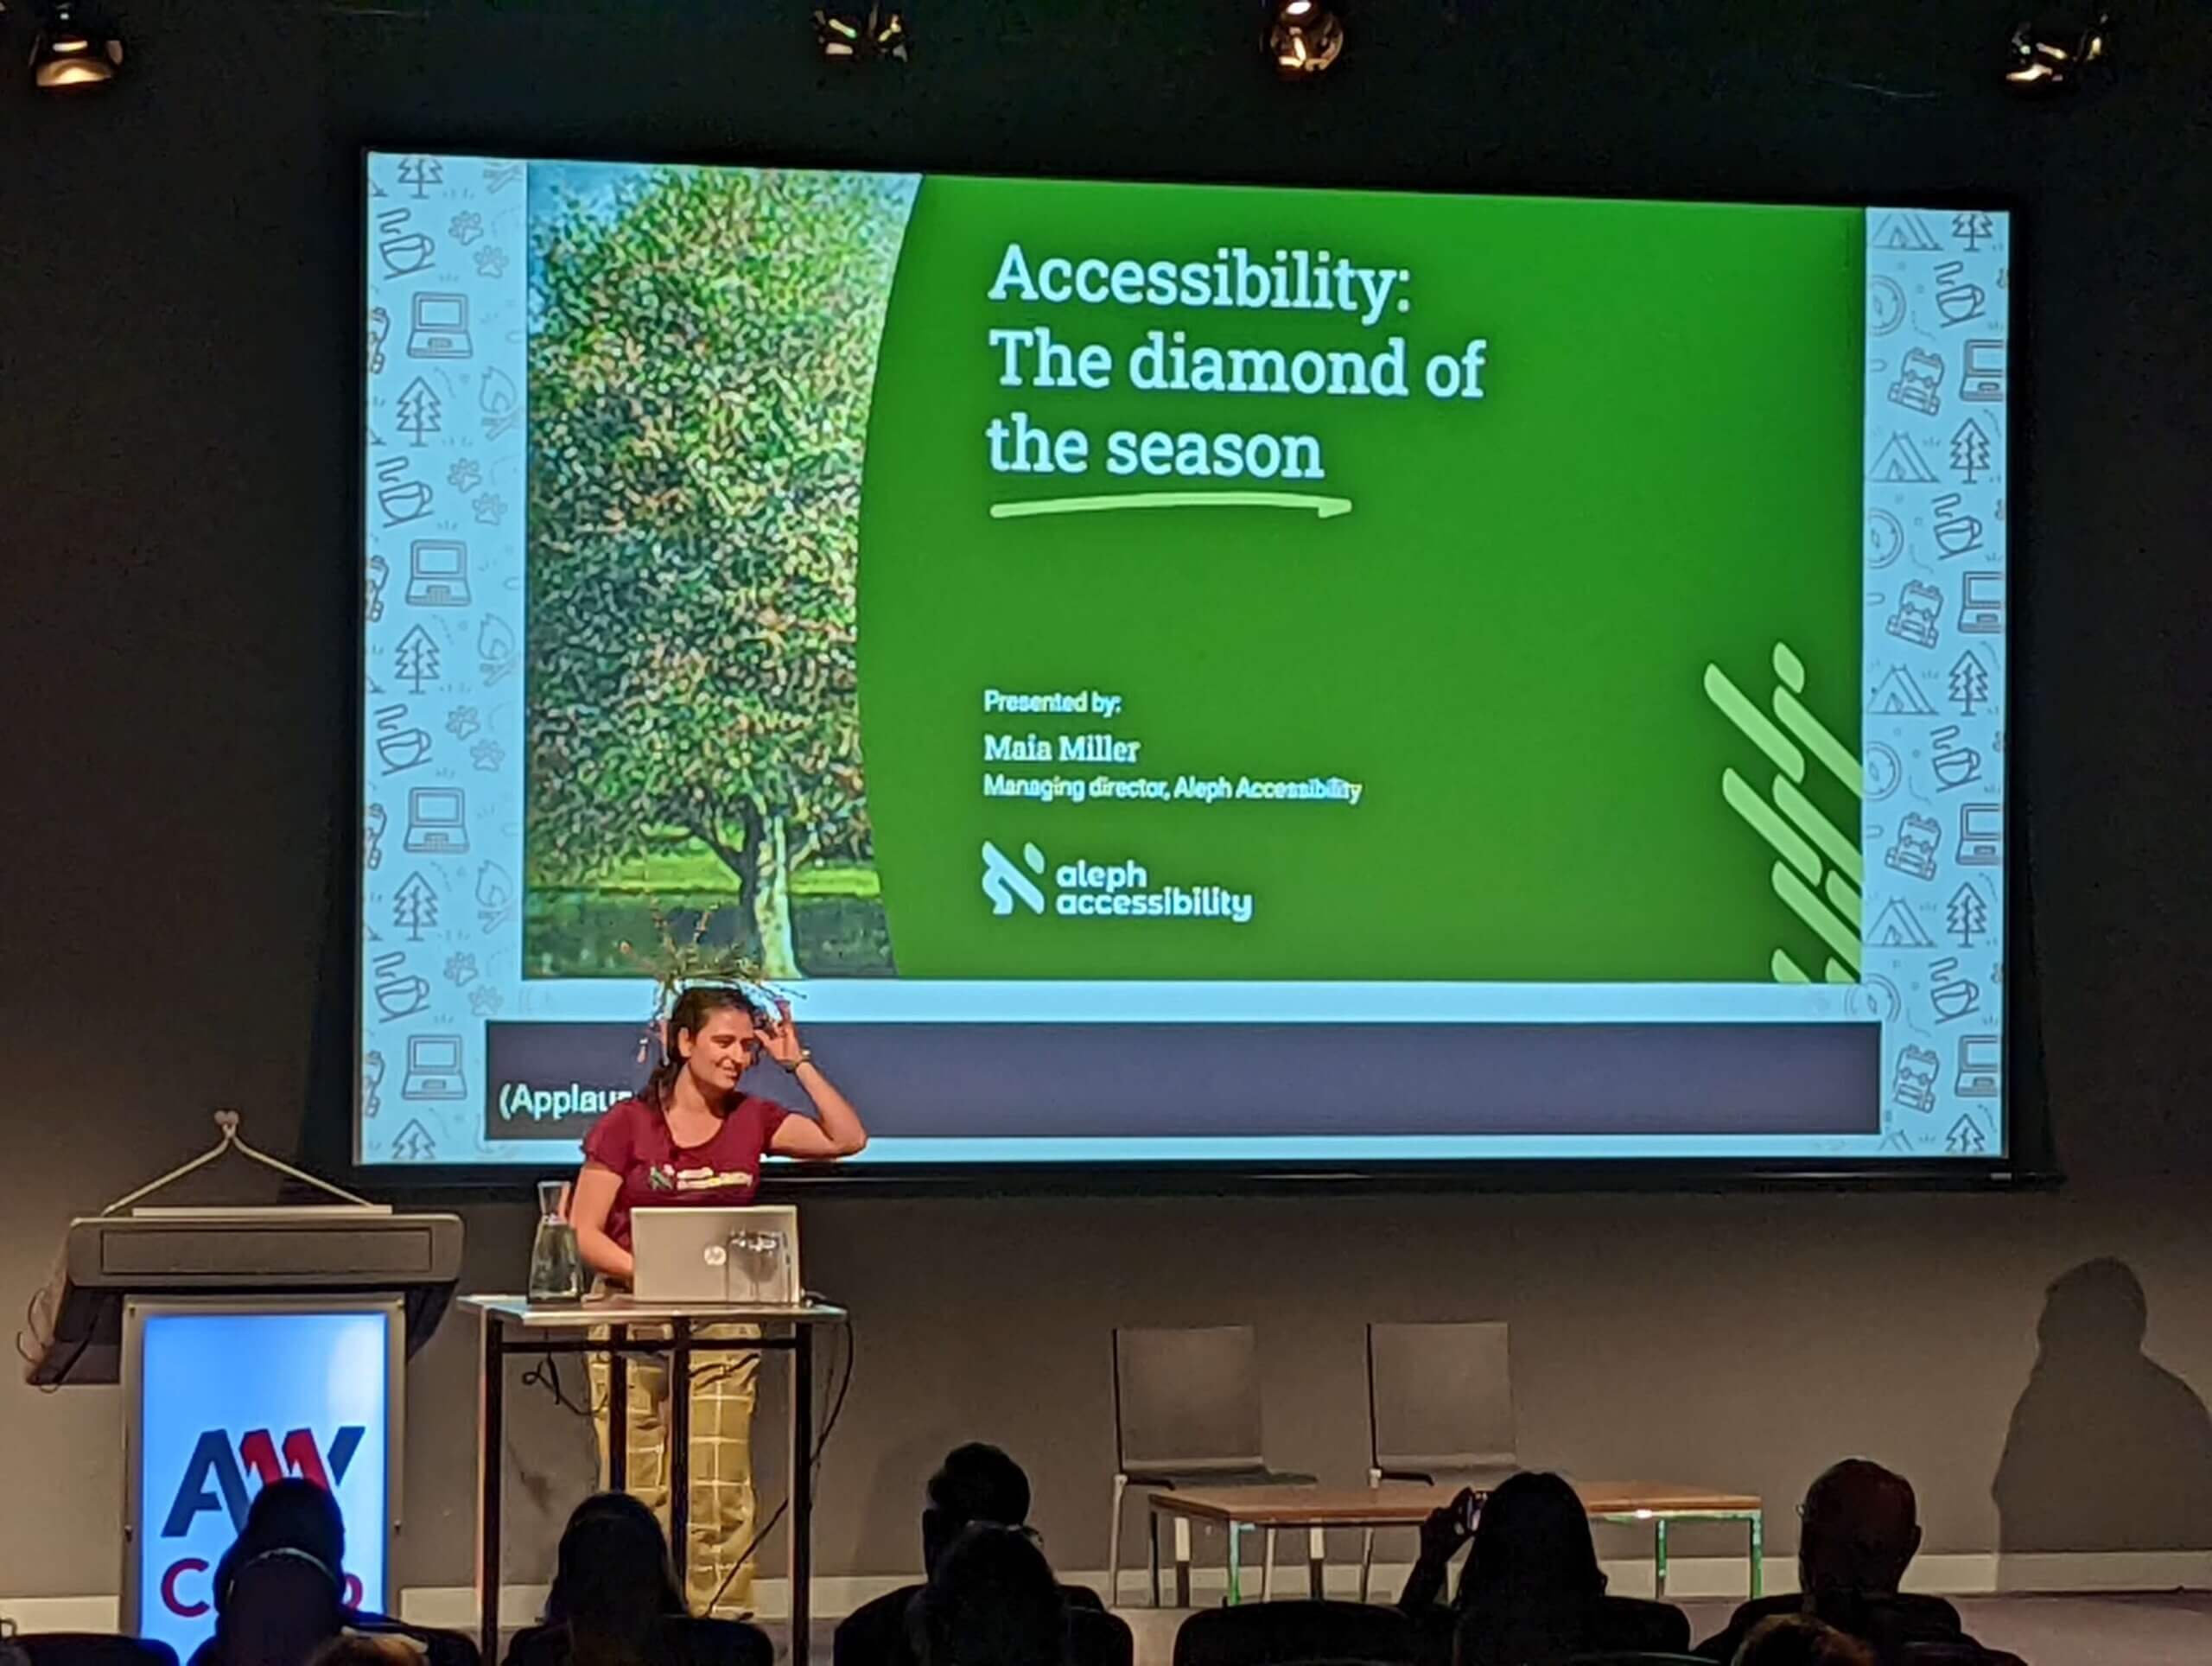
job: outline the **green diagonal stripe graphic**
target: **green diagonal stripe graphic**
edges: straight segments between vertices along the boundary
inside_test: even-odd
[[[1732,768],[1724,771],[1723,785],[1725,799],[1809,881],[1818,881],[1823,870],[1819,856]]]
[[[1862,928],[1862,906],[1859,894],[1837,874],[1832,871],[1827,874],[1823,888],[1829,901],[1856,933]]]
[[[1778,948],[1773,951],[1770,964],[1774,980],[1778,982],[1803,984],[1811,982],[1808,975],[1783,951]]]
[[[1860,764],[1787,689],[1777,689],[1774,701],[1776,711],[1794,734],[1804,744],[1855,797],[1864,797]],[[1802,779],[1802,769],[1788,772],[1793,779]]]
[[[1777,862],[1771,871],[1772,884],[1777,894],[1827,943],[1838,957],[1856,972],[1860,963],[1860,946],[1856,934],[1840,923],[1786,864]]]
[[[1773,798],[1779,809],[1808,836],[1854,886],[1863,885],[1863,866],[1859,852],[1844,835],[1785,778],[1776,778]]]
[[[1793,692],[1802,694],[1805,686],[1806,673],[1802,662],[1786,644],[1777,643],[1773,649],[1772,662],[1777,677]]]
[[[1702,684],[1712,702],[1792,780],[1802,780],[1805,763],[1800,752],[1756,706],[1751,703],[1716,664],[1707,664]]]

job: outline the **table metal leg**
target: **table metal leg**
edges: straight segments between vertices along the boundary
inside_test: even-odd
[[[1151,1606],[1156,1609],[1161,1606],[1160,1562],[1159,1536],[1159,1515],[1156,1508],[1157,1494],[1147,1494],[1147,1535]]]
[[[791,1395],[791,1519],[789,1533],[790,1590],[790,1660],[791,1666],[806,1666],[810,1656],[813,1428],[813,1370],[810,1327],[804,1324],[793,1326]]]
[[[669,1377],[669,1448],[664,1463],[670,1479],[670,1542],[677,1589],[687,1590],[690,1556],[690,1328],[689,1320],[678,1319],[672,1325]]]
[[[628,1442],[626,1355],[621,1351],[628,1340],[628,1326],[618,1325],[609,1327],[609,1339],[612,1345],[609,1360],[607,1489],[619,1493],[626,1491],[627,1447]]]
[[[480,1314],[479,1462],[475,1575],[479,1604],[480,1647],[484,1662],[499,1659],[499,1625],[501,1556],[500,1540],[504,1449],[504,1322],[488,1313]]]
[[[1238,1606],[1241,1602],[1241,1534],[1244,1525],[1232,1519],[1227,1523],[1226,1580],[1227,1583],[1226,1601],[1229,1606]]]
[[[1319,1527],[1308,1527],[1308,1542],[1309,1594],[1314,1600],[1321,1599],[1325,1595],[1325,1531]]]
[[[1655,1596],[1662,1602],[1666,1598],[1668,1574],[1668,1518],[1662,1514],[1655,1518],[1654,1557],[1655,1576]]]
[[[1748,1517],[1749,1568],[1749,1589],[1751,1600],[1757,1601],[1763,1596],[1763,1568],[1764,1551],[1763,1512],[1754,1511]]]
[[[1173,1522],[1175,1567],[1176,1606],[1182,1611],[1192,1606],[1191,1587],[1192,1534],[1190,1517],[1178,1513]]]

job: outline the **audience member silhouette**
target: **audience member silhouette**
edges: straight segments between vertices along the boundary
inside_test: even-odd
[[[2005,1553],[2212,1548],[2212,1415],[2188,1383],[2144,1353],[2148,1317],[2145,1293],[2133,1270],[2122,1261],[2105,1257],[2073,1268],[2050,1285],[2037,1329],[2038,1355],[2015,1409],[1992,1491],[1999,1513],[1999,1549]]]
[[[303,1478],[288,1478],[264,1485],[253,1499],[238,1537],[219,1560],[213,1577],[215,1631],[194,1654],[192,1666],[301,1666],[318,1647],[341,1634],[356,1618],[344,1605],[345,1522],[336,1500],[327,1490]]]
[[[543,1625],[518,1634],[505,1656],[509,1666],[768,1666],[773,1650],[765,1634],[740,1622],[692,1618],[672,1568],[668,1542],[658,1519],[646,1505],[623,1492],[606,1492],[586,1498],[573,1512],[561,1538]]]
[[[953,1448],[928,1482],[921,1522],[922,1566],[926,1575],[967,1528],[976,1523],[1024,1527],[1032,1501],[1027,1475],[1012,1457],[997,1447],[978,1442]],[[834,1666],[916,1666],[916,1646],[909,1613],[925,1587],[917,1583],[878,1597],[853,1612],[836,1629],[833,1641]],[[1078,1620],[1084,1643],[1103,1626],[1103,1605],[1095,1593],[1081,1587],[1066,1587],[1061,1593],[1069,1608],[1101,1612],[1100,1623]],[[1117,1621],[1110,1628],[1127,1633]],[[1079,1656],[1091,1652],[1078,1646]]]
[[[326,1488],[296,1476],[268,1484],[255,1496],[238,1537],[219,1561],[213,1578],[215,1631],[192,1656],[192,1666],[302,1666],[319,1649],[347,1634],[382,1637],[430,1666],[479,1666],[475,1645],[459,1633],[409,1625],[379,1614],[354,1610],[346,1603],[345,1524],[339,1504]]]
[[[1734,1666],[1875,1666],[1874,1656],[1866,1645],[1808,1614],[1773,1615],[1756,1624],[1733,1657]]]
[[[1421,1554],[1401,1595],[1400,1606],[1421,1629],[1424,1660],[1472,1666],[1558,1659],[1578,1652],[1681,1650],[1689,1642],[1687,1618],[1668,1605],[1608,1597],[1582,1500],[1555,1474],[1524,1472],[1510,1477],[1484,1499],[1467,1491],[1433,1514],[1422,1526]],[[1448,1609],[1439,1603],[1449,1561],[1460,1544],[1472,1541],[1456,1597]]]
[[[1738,1607],[1726,1630],[1699,1645],[1695,1653],[1715,1661],[1732,1661],[1753,1629],[1769,1618],[1808,1613],[1874,1647],[1885,1657],[1910,1642],[1965,1642],[1957,1613],[1949,1603],[1937,1598],[1901,1593],[1899,1585],[1921,1542],[1915,1492],[1906,1478],[1870,1460],[1853,1458],[1831,1466],[1813,1482],[1800,1509],[1799,1593],[1758,1599]]]
[[[1069,1666],[1068,1612],[1062,1589],[1033,1536],[1026,1529],[979,1523],[965,1528],[939,1555],[915,1612],[923,1666]]]

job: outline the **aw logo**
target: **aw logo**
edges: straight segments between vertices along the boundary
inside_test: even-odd
[[[1012,915],[1018,902],[1034,913],[1042,914],[1046,910],[1046,893],[1030,875],[1043,876],[1047,865],[1044,855],[1033,843],[1023,845],[1022,858],[1028,869],[1027,873],[991,841],[984,841],[982,849],[982,888],[996,917]]]
[[[219,1510],[227,1517],[232,1536],[243,1530],[251,1502],[246,1477],[254,1477],[255,1491],[292,1475],[334,1493],[345,1478],[367,1431],[361,1425],[337,1428],[326,1453],[309,1428],[296,1428],[285,1434],[280,1446],[267,1429],[249,1430],[234,1440],[227,1431],[209,1428],[199,1435],[157,1536],[165,1541],[189,1538],[202,1515]],[[211,1612],[212,1599],[187,1598],[180,1588],[186,1577],[207,1574],[211,1564],[202,1556],[187,1555],[171,1563],[161,1578],[159,1590],[162,1605],[181,1618],[197,1619]],[[359,1580],[348,1574],[343,1600],[356,1607],[363,1598]]]

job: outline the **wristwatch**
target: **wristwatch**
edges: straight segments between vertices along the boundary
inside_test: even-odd
[[[811,1062],[813,1056],[810,1048],[802,1048],[798,1056],[785,1064],[786,1071],[795,1073],[798,1068]]]

